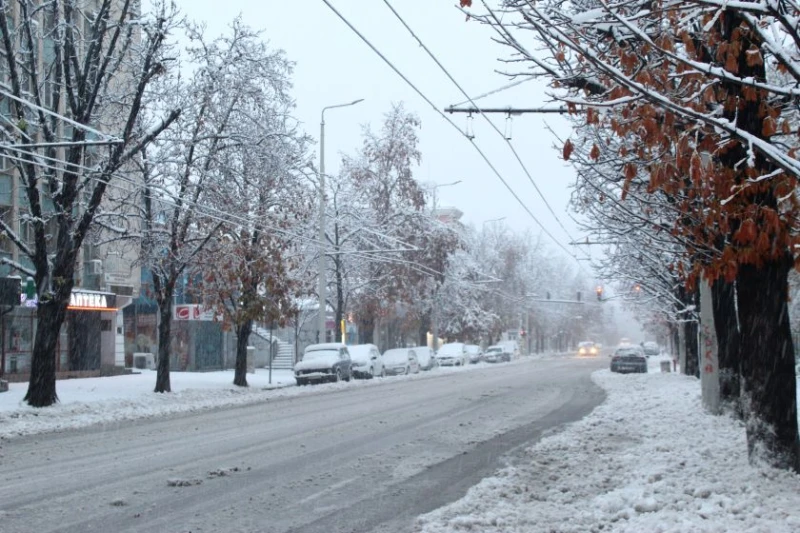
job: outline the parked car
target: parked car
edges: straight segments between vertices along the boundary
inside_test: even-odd
[[[465,347],[470,364],[475,364],[480,362],[482,358],[483,352],[480,346],[476,345],[468,344]]]
[[[352,364],[347,347],[339,343],[312,344],[305,349],[301,360],[294,367],[295,378],[298,385],[324,381],[338,381],[342,380],[349,381],[352,376]]]
[[[646,357],[641,347],[637,346],[622,346],[616,350],[612,357],[610,368],[611,372],[626,373],[648,373],[648,365]]]
[[[514,359],[518,358],[520,355],[519,343],[515,340],[509,340],[507,341],[498,342],[498,345],[502,346],[511,356],[513,360]]]
[[[487,348],[483,356],[483,360],[490,363],[505,362],[511,362],[511,354],[505,350],[503,346],[498,345],[494,345]]]
[[[427,371],[433,369],[437,364],[434,352],[429,346],[419,346],[414,348],[413,348],[419,364],[422,371]]]
[[[383,358],[385,366],[385,371],[387,375],[401,375],[420,372],[420,366],[414,350],[409,348],[398,348],[388,350],[383,354]]]
[[[650,341],[648,342],[644,342],[642,346],[645,356],[649,357],[650,356],[656,356],[660,355],[661,351],[660,346],[656,342]]]
[[[597,347],[594,342],[587,341],[579,343],[578,348],[578,356],[594,356],[598,355],[599,351]]]
[[[467,364],[468,358],[466,351],[465,344],[461,343],[449,343],[441,346],[436,354],[439,365],[444,366],[462,366]]]
[[[383,358],[376,345],[371,344],[365,344],[361,345],[352,345],[347,347],[349,352],[352,364],[353,377],[357,379],[370,379],[376,376],[384,377],[385,375]]]

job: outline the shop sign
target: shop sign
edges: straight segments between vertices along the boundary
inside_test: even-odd
[[[93,293],[73,291],[70,296],[70,301],[68,309],[87,310],[117,310],[114,308],[115,302],[115,295],[111,294]]]
[[[215,321],[215,314],[213,309],[208,309],[199,304],[181,304],[173,306],[173,320],[182,321]]]

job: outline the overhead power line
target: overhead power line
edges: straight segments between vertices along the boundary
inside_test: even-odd
[[[575,259],[575,255],[566,248],[538,219],[521,199],[477,144],[448,117],[380,51],[345,17],[333,6],[329,0],[322,0],[343,22],[399,76],[438,114],[463,136],[467,139],[496,176],[530,217],[551,240],[569,256]]]
[[[489,91],[480,95],[454,105],[451,107],[456,107],[485,98],[486,97],[496,94],[514,87],[537,78],[533,76],[529,76],[519,80],[518,80],[498,88],[494,90]]]
[[[560,219],[541,190],[530,172],[508,137],[476,106],[475,101],[455,79],[436,56],[416,34],[399,13],[394,8],[389,0],[384,0],[384,2],[404,27],[442,71],[450,81],[475,108],[476,112],[480,114],[498,135],[505,140],[528,179],[547,208],[555,220],[570,240],[573,238]]]

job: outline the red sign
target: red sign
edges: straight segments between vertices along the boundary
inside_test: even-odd
[[[173,319],[179,321],[211,321],[215,320],[215,314],[213,310],[204,308],[202,305],[196,304],[182,304],[173,306]]]

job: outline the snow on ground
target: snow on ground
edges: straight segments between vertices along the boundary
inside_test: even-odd
[[[156,371],[145,370],[129,375],[108,377],[61,380],[57,382],[58,404],[41,410],[30,407],[23,401],[28,383],[10,383],[8,392],[0,394],[0,438],[34,434],[86,427],[97,424],[112,424],[120,421],[142,419],[214,408],[257,403],[274,398],[314,393],[326,389],[381,385],[382,379],[364,380],[297,387],[291,370],[273,370],[271,385],[268,370],[259,368],[256,373],[247,375],[248,389],[233,386],[233,370],[210,372],[170,372],[172,394],[154,394]],[[386,378],[390,381],[400,379],[426,379],[428,375],[464,371],[484,367],[488,362],[464,367],[442,367],[415,375]],[[522,364],[533,358],[554,357],[560,354],[548,354],[519,359],[509,364]]]
[[[593,380],[607,391],[607,400],[587,417],[527,449],[522,459],[472,488],[462,500],[418,518],[416,529],[425,533],[492,532],[522,533],[647,532],[659,533],[698,532],[800,532],[800,476],[767,468],[755,468],[748,465],[744,427],[727,416],[711,416],[702,410],[699,381],[683,375],[658,372],[658,360],[651,360],[650,374],[618,375],[604,369],[593,374]]]

